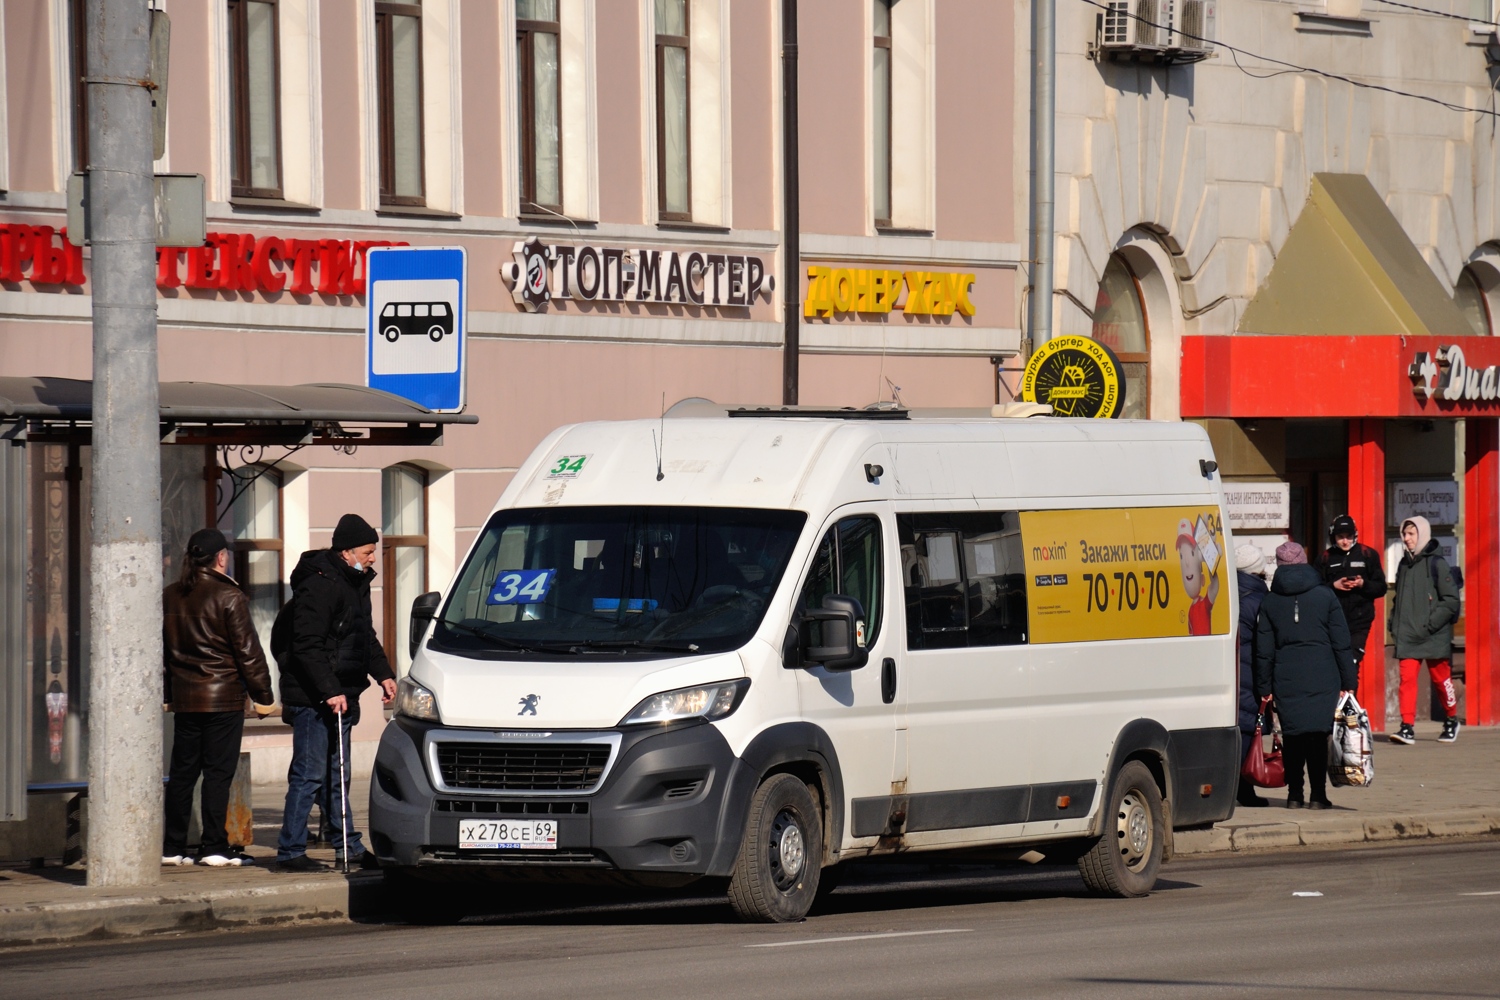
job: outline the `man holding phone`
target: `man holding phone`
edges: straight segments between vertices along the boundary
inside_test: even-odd
[[[1350,649],[1357,668],[1361,666],[1374,618],[1374,601],[1385,596],[1387,586],[1378,551],[1358,542],[1356,523],[1349,514],[1339,514],[1329,527],[1330,545],[1319,562],[1318,568],[1325,583],[1335,591],[1345,616],[1350,631]]]

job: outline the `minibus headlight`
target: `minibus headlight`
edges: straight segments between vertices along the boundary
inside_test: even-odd
[[[399,682],[395,705],[395,713],[414,719],[435,722],[441,721],[434,693],[407,677]]]
[[[750,684],[746,677],[736,680],[674,690],[653,695],[645,699],[621,720],[621,726],[651,723],[663,723],[694,718],[713,720],[725,718],[736,710]]]

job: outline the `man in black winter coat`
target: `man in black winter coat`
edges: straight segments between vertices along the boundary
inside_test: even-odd
[[[306,855],[307,821],[315,800],[330,803],[335,857],[373,868],[376,862],[353,828],[348,796],[350,777],[350,732],[359,719],[359,697],[373,678],[382,686],[382,702],[391,703],[397,691],[394,676],[374,629],[370,593],[378,534],[359,515],[347,514],[340,518],[329,549],[304,552],[292,574],[293,597],[273,628],[272,647],[280,665],[283,720],[293,728],[293,751],[277,859],[281,871],[314,871],[325,867]],[[344,764],[342,782],[338,771],[341,757]]]
[[[1357,669],[1361,666],[1370,632],[1375,618],[1374,601],[1384,597],[1387,589],[1386,579],[1380,563],[1380,555],[1375,549],[1359,543],[1356,523],[1349,514],[1339,514],[1329,528],[1330,545],[1319,561],[1318,569],[1323,581],[1335,591],[1349,629],[1351,652]]]

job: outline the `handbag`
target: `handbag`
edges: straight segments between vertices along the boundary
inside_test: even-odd
[[[1281,736],[1279,729],[1273,729],[1272,749],[1266,753],[1264,746],[1264,724],[1269,712],[1271,695],[1262,699],[1251,744],[1243,763],[1241,773],[1244,779],[1252,785],[1263,788],[1280,788],[1286,785]]]
[[[1367,712],[1359,704],[1352,693],[1346,693],[1341,696],[1335,711],[1333,732],[1329,740],[1328,767],[1329,781],[1335,786],[1369,787],[1374,781],[1373,750],[1373,738]]]

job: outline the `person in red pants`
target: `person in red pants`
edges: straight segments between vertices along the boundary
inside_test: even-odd
[[[1391,628],[1400,665],[1400,729],[1389,738],[1393,743],[1410,745],[1415,742],[1414,725],[1420,667],[1425,660],[1433,682],[1438,686],[1447,716],[1439,742],[1454,743],[1460,727],[1450,665],[1454,622],[1459,612],[1460,600],[1457,585],[1425,518],[1417,515],[1402,522],[1401,535],[1405,550],[1397,569],[1391,620]]]

